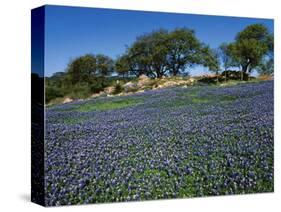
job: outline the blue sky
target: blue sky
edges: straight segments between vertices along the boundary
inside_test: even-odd
[[[46,19],[45,24],[45,75],[50,76],[56,72],[65,70],[70,59],[89,53],[100,53],[108,55],[114,59],[125,51],[126,45],[130,45],[135,40],[136,36],[161,28],[171,30],[178,27],[186,27],[195,30],[197,37],[203,42],[210,45],[212,48],[216,48],[223,42],[230,42],[234,40],[236,34],[248,25],[256,23],[261,23],[267,26],[270,31],[273,31],[273,20],[269,19],[240,18],[232,17],[167,13],[120,10],[74,7],[52,6],[46,6],[45,14]],[[198,75],[207,72],[207,68],[197,67],[191,71],[191,75]]]

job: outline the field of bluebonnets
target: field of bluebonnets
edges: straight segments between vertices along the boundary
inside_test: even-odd
[[[45,165],[46,205],[53,205],[77,204],[154,199],[191,197],[215,195],[240,194],[273,191],[273,81],[266,81],[257,83],[247,83],[229,87],[209,86],[196,86],[185,88],[180,87],[157,90],[151,90],[141,93],[128,96],[110,97],[101,97],[86,101],[54,106],[46,109],[46,137],[45,150],[46,154]]]

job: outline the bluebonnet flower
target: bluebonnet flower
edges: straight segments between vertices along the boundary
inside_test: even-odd
[[[181,88],[170,88],[158,90],[151,90],[129,96],[111,97],[90,100],[59,105],[46,109],[45,170],[45,181],[46,201],[47,205],[63,205],[68,204],[122,201],[214,195],[236,194],[273,191],[273,82],[268,81],[259,83],[250,83],[227,87],[215,87],[209,86]],[[123,108],[108,110],[95,110],[86,112],[78,111],[82,104],[95,104],[99,102],[121,101],[132,100],[140,103]]]

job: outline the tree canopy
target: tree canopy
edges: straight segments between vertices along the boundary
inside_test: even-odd
[[[200,42],[196,37],[194,31],[186,28],[179,28],[181,29],[176,29],[168,34],[167,39],[167,45],[168,49],[167,56],[167,67],[169,71],[170,74],[175,76],[176,75],[185,72],[187,67],[189,67],[195,64],[199,64],[201,63],[200,59],[201,49],[202,44]]]
[[[266,54],[267,55],[270,51],[273,51],[273,37],[265,26],[261,24],[254,24],[248,26],[243,30],[237,34],[234,42],[229,44],[230,54],[232,58],[241,68],[243,73],[249,73],[260,64]]]
[[[227,71],[230,67],[235,66],[236,66],[236,65],[231,56],[231,50],[229,44],[224,42],[224,43],[221,44],[218,49],[218,53],[220,57],[222,67],[223,71]]]
[[[172,75],[174,76],[179,74],[188,73],[187,68],[196,65],[202,65],[214,69],[216,64],[213,52],[208,46],[198,40],[195,35],[194,31],[186,28],[179,28],[169,32],[169,31],[162,29],[137,37],[136,41],[127,49],[126,53],[117,59],[116,64],[116,68],[118,72],[123,74],[127,72],[137,76],[144,74],[151,77],[161,78],[165,75]]]
[[[271,59],[265,60],[262,61],[257,68],[258,73],[261,75],[269,75],[273,74],[274,70],[274,61],[271,57]]]
[[[86,83],[90,83],[94,80],[99,77],[104,77],[111,74],[113,72],[114,68],[114,62],[110,57],[100,54],[95,55],[93,54],[87,54],[83,56],[81,56],[71,61],[68,66],[66,71],[69,78],[72,84],[74,85],[81,82]]]

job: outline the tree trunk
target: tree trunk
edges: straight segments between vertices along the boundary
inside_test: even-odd
[[[248,63],[243,66],[242,67],[241,76],[241,80],[243,80],[247,81],[249,79],[245,77],[248,77],[246,75],[250,66],[250,62],[248,60]]]
[[[161,71],[156,71],[156,78],[162,78],[162,76]]]
[[[178,71],[178,69],[174,66],[172,69],[172,75],[175,76],[177,75]]]
[[[241,81],[245,80],[244,79],[244,73],[247,73],[248,65],[249,64],[242,66],[241,75]]]

